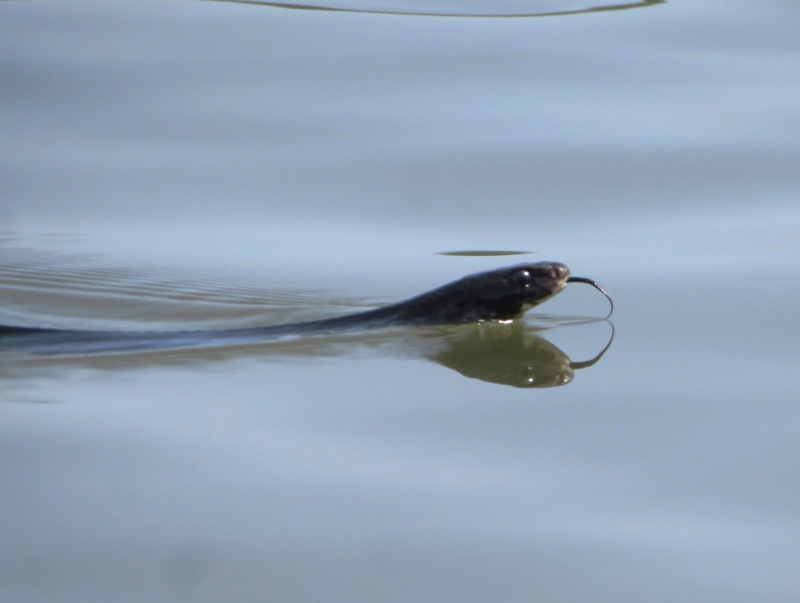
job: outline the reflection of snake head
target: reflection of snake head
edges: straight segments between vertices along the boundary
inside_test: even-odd
[[[449,347],[441,350],[433,359],[440,364],[457,371],[465,376],[488,382],[522,388],[544,388],[569,384],[574,379],[574,371],[570,358],[555,345],[518,323],[503,325],[491,324],[468,326],[452,333],[459,335],[451,338]]]
[[[566,385],[573,381],[576,370],[590,367],[597,363],[611,346],[614,330],[610,321],[611,337],[599,354],[588,360],[575,362],[563,351],[520,321],[507,324],[487,324],[466,325],[451,331],[445,345],[437,350],[430,358],[442,365],[455,370],[465,376],[487,382],[522,388],[543,388]]]
[[[440,324],[450,324],[467,323],[485,320],[510,320],[520,316],[526,311],[558,294],[566,287],[570,272],[569,267],[557,262],[540,262],[526,264],[474,274],[396,305],[392,308],[397,312],[394,322]]]

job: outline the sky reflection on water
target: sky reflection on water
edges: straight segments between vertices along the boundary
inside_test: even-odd
[[[386,333],[371,341],[297,342],[276,352],[231,350],[150,358],[4,363],[1,372],[3,517],[0,526],[0,597],[17,601],[321,600],[330,601],[684,601],[792,603],[797,600],[798,382],[797,372],[798,226],[797,6],[775,0],[737,5],[717,0],[541,19],[455,19],[289,10],[222,2],[168,3],[1,2],[0,34],[5,130],[0,146],[0,291],[3,319],[106,325],[189,325],[319,315],[396,300],[469,273],[521,260],[558,260],[602,283],[616,301],[614,344],[596,365],[580,371],[566,387],[511,388],[461,374],[491,368],[491,360],[462,365],[421,333]],[[607,341],[606,323],[546,330],[546,342],[574,360],[592,359]],[[597,292],[575,287],[548,304],[547,314],[597,316]],[[518,258],[439,255],[444,250],[531,250]],[[466,357],[484,348],[470,331]],[[522,344],[545,345],[522,330]]]

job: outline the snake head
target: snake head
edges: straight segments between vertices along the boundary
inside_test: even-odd
[[[556,262],[537,262],[488,271],[471,275],[422,295],[398,306],[402,310],[400,317],[404,321],[432,324],[456,324],[490,320],[506,321],[519,317],[533,307],[549,299],[564,289],[570,276],[570,270],[566,265]]]
[[[537,262],[539,263],[523,264],[496,271],[505,282],[504,289],[509,293],[498,300],[494,304],[490,303],[497,315],[491,318],[498,320],[509,320],[520,316],[532,308],[560,293],[566,287],[570,274],[570,269],[564,264],[557,262]]]

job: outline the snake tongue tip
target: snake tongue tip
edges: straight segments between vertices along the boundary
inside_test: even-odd
[[[586,277],[582,277],[572,276],[567,279],[567,282],[579,282],[589,284],[595,288],[603,294],[609,302],[610,306],[610,310],[605,319],[607,319],[613,314],[614,308],[614,304],[612,299],[610,295],[595,281]]]

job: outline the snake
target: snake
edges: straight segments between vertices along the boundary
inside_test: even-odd
[[[42,354],[111,352],[167,349],[257,343],[292,336],[306,336],[399,326],[454,325],[487,321],[507,322],[519,318],[530,309],[550,299],[565,289],[568,283],[587,283],[599,290],[610,303],[609,317],[613,311],[613,300],[598,283],[589,278],[572,276],[569,268],[561,262],[544,261],[523,264],[472,274],[417,296],[392,304],[373,309],[331,318],[266,326],[213,330],[173,331],[103,331],[7,326],[0,325],[0,350],[20,350]]]

